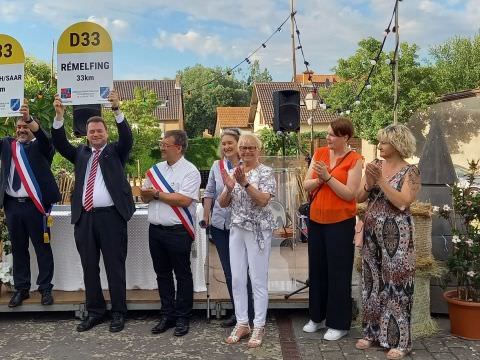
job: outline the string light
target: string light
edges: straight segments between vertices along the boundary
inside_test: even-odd
[[[213,84],[213,83],[226,75],[230,76],[234,71],[244,63],[251,64],[251,60],[252,56],[256,54],[259,50],[267,48],[267,43],[279,32],[280,32],[285,24],[290,18],[296,14],[296,11],[289,15],[285,19],[276,29],[271,35],[246,57],[240,62],[231,68],[228,69],[225,73],[221,73],[210,80],[200,85],[197,89],[201,89],[206,86]],[[186,94],[190,95],[193,89],[195,88],[191,88],[186,90]]]

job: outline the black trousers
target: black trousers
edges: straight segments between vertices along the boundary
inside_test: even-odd
[[[51,247],[49,243],[44,243],[43,235],[44,231],[43,220],[43,215],[36,208],[31,200],[27,198],[22,198],[22,203],[16,198],[5,195],[4,206],[6,222],[12,247],[13,261],[13,277],[16,290],[30,290],[31,284],[30,259],[29,250],[29,238],[31,239],[36,254],[39,272],[36,283],[38,286],[39,291],[51,290],[53,286],[51,283],[54,271],[54,262]]]
[[[165,226],[150,224],[149,231],[149,246],[155,272],[156,272],[158,286],[161,302],[161,315],[174,320],[178,318],[189,318],[191,314],[193,306],[193,279],[191,270],[190,255],[192,243],[192,239],[186,230],[183,225]],[[174,272],[177,283],[177,290],[175,295],[175,288],[174,283],[173,274]]]
[[[127,230],[127,223],[113,206],[102,208],[95,208],[88,212],[83,211],[78,222],[74,225],[74,235],[76,244],[81,260],[84,277],[86,300],[86,306],[89,316],[102,317],[107,309],[101,286],[99,262],[101,252],[103,257],[108,283],[112,308],[112,312],[118,312],[123,314],[127,313],[126,300],[126,282],[125,265],[128,239]]]
[[[210,226],[210,230],[212,237],[212,239],[216,247],[223,270],[226,281],[226,283],[233,309],[233,313],[235,314],[235,308],[233,296],[232,291],[232,276],[231,271],[230,260],[229,239],[230,231],[226,229],[223,230],[213,226]],[[251,276],[247,275],[248,308],[249,319],[253,322],[255,316],[254,312],[253,295],[252,287],[250,277]]]
[[[339,330],[350,330],[352,314],[351,281],[353,267],[354,251],[353,237],[354,237],[355,218],[352,218],[333,224],[319,224],[310,220],[308,234],[309,278],[310,283],[309,296],[309,306],[310,318],[315,322],[326,320],[327,327]]]

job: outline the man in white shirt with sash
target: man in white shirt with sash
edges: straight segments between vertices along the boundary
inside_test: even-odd
[[[189,327],[189,321],[193,305],[193,281],[190,263],[190,254],[194,233],[195,216],[201,179],[198,169],[183,157],[188,145],[187,134],[182,130],[172,130],[166,132],[164,138],[160,143],[160,148],[164,161],[158,163],[148,170],[147,175],[142,191],[142,200],[149,204],[148,214],[149,228],[149,245],[154,268],[157,275],[158,288],[161,300],[161,320],[151,331],[155,334],[162,333],[175,326],[174,336],[182,336],[188,333]],[[177,282],[176,299],[173,273]]]

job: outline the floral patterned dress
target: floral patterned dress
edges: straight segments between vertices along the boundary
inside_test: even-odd
[[[389,202],[379,187],[374,187],[369,196],[369,205],[365,216],[364,233],[364,242],[362,250],[362,271],[363,335],[365,339],[378,342],[384,348],[395,348],[402,351],[411,351],[411,312],[413,304],[415,265],[415,252],[413,235],[414,227],[413,221],[409,208],[403,211],[397,208]],[[395,174],[389,181],[391,186],[400,191],[406,178],[415,181],[419,181],[419,171],[417,167],[412,165],[407,165]],[[381,167],[381,162],[376,163]]]

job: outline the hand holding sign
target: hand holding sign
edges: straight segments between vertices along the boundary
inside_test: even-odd
[[[56,115],[56,119],[63,122],[65,110],[65,106],[64,106],[60,97],[57,93],[55,96],[55,99],[53,105],[55,109]]]
[[[118,94],[116,90],[114,89],[112,89],[108,97],[108,100],[111,104],[112,109],[114,109],[119,108],[120,102]]]

